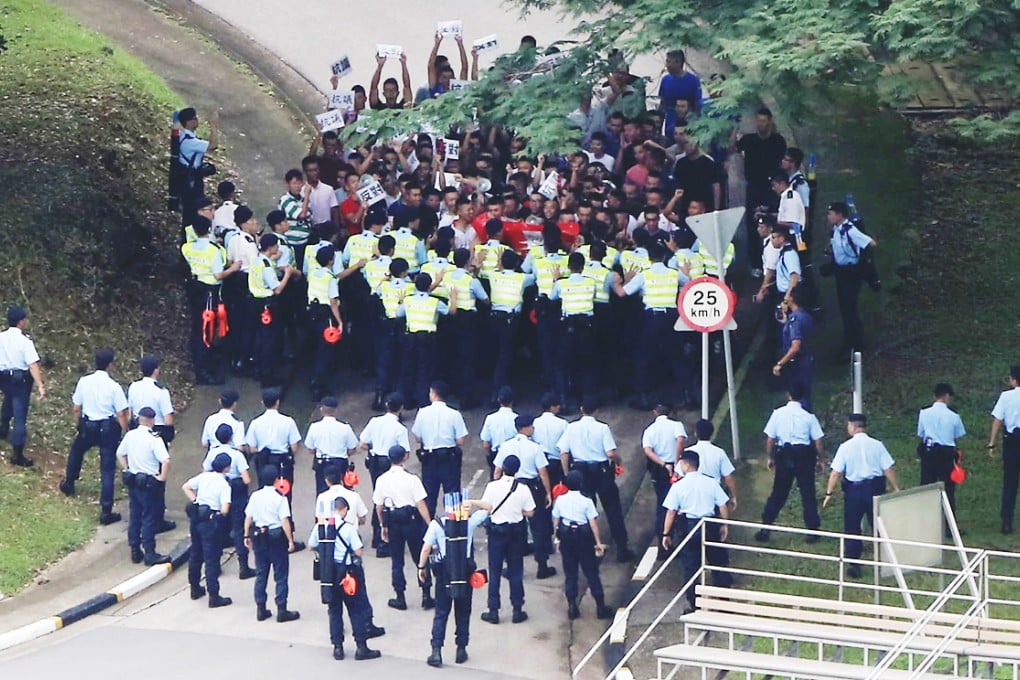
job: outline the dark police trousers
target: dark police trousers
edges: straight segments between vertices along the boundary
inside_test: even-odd
[[[531,492],[535,505],[534,514],[528,520],[533,540],[535,560],[539,563],[545,563],[553,552],[551,507],[547,508],[546,503],[547,496],[540,478],[518,480],[523,484],[528,487]]]
[[[656,508],[655,523],[653,535],[661,536],[663,533],[666,510],[663,505],[666,496],[672,484],[671,477],[669,470],[664,467],[647,460],[646,467],[651,477],[656,498]]]
[[[162,486],[154,477],[148,475],[136,474],[131,485],[128,489],[129,499],[129,511],[128,538],[129,546],[134,549],[141,547],[148,551],[154,551],[156,542],[156,530],[160,517]]]
[[[252,526],[252,541],[255,554],[255,569],[254,596],[256,604],[262,608],[267,604],[267,589],[270,567],[272,567],[275,585],[275,601],[278,608],[285,609],[289,593],[288,577],[289,573],[289,565],[288,542],[282,528],[268,530]]]
[[[121,435],[121,428],[116,418],[112,416],[104,420],[92,421],[84,417],[79,420],[77,435],[71,447],[67,461],[65,478],[72,483],[79,479],[85,453],[93,447],[100,447],[101,494],[100,506],[104,513],[112,511],[114,499],[114,477],[116,473],[116,451]]]
[[[580,399],[582,395],[591,394],[595,387],[595,376],[596,366],[593,360],[593,319],[589,316],[579,314],[562,317],[559,339],[559,353],[555,364],[558,372],[557,388],[562,399],[570,401]]]
[[[203,339],[203,324],[202,315],[205,310],[210,309],[215,312],[220,301],[219,286],[201,283],[193,279],[188,281],[186,290],[188,301],[190,319],[189,346],[193,370],[197,376],[211,376],[224,373],[216,360],[213,344],[207,346]]]
[[[388,542],[390,547],[391,569],[391,581],[394,591],[399,595],[403,594],[406,589],[406,580],[404,570],[405,547],[411,555],[412,561],[416,566],[420,557],[425,529],[422,519],[415,506],[407,506],[383,511],[388,533]],[[422,586],[423,593],[428,594],[431,587],[431,579],[427,579],[426,583]]]
[[[391,465],[389,458],[385,456],[370,454],[366,458],[365,463],[371,477],[373,492],[379,476],[390,469]],[[372,548],[377,548],[382,544],[381,533],[381,527],[377,512],[371,512],[372,520]]]
[[[510,601],[514,609],[522,608],[524,604],[523,559],[526,540],[526,526],[523,518],[519,523],[491,524],[488,528],[488,570],[489,574],[487,606],[489,610],[498,610],[501,604],[500,589],[504,564],[506,564],[510,590]]]
[[[316,457],[313,464],[313,470],[315,478],[316,490],[316,496],[327,490],[328,485],[325,479],[325,474],[327,466],[336,467],[343,473],[347,472],[350,466],[349,459],[345,456],[341,457]]]
[[[873,526],[873,498],[885,493],[886,488],[884,475],[857,482],[850,482],[844,478],[842,485],[845,496],[844,519],[843,533],[857,535],[862,535],[862,519],[867,517],[869,526]],[[863,545],[861,541],[851,539],[846,541],[846,556],[851,559],[856,559],[861,556]]]
[[[404,335],[405,348],[403,354],[402,386],[405,406],[428,405],[428,397],[429,385],[435,378],[435,367],[437,347],[437,333],[431,332],[409,332]]]
[[[678,314],[676,309],[660,310],[645,309],[642,313],[641,324],[640,352],[636,355],[636,366],[635,385],[638,392],[644,394],[653,389],[662,378],[663,368],[667,376],[672,373],[673,385],[681,389],[692,389],[696,373],[690,369],[690,362],[684,360],[681,344],[683,334],[673,330]]]
[[[229,480],[231,491],[231,501],[229,517],[229,528],[238,560],[242,564],[247,564],[249,551],[245,545],[244,534],[245,511],[248,501],[248,487],[241,478]]]
[[[599,564],[595,552],[594,534],[588,524],[571,524],[561,520],[557,534],[560,541],[560,550],[564,574],[564,589],[567,602],[576,602],[579,594],[579,585],[578,574],[579,568],[583,572],[594,600],[601,602],[605,596],[599,573]]]
[[[249,315],[253,320],[255,331],[255,339],[253,345],[253,358],[256,375],[264,388],[279,385],[276,365],[282,352],[282,320],[277,318],[278,314],[282,313],[279,304],[274,300],[275,296],[264,298],[255,298],[249,295]],[[268,309],[270,316],[270,324],[262,324],[262,315]]]
[[[27,440],[27,418],[33,380],[29,371],[9,370],[0,372],[0,390],[3,394],[3,403],[0,409],[0,438],[6,438],[15,447],[24,446]]]
[[[454,335],[454,361],[451,370],[451,381],[454,391],[463,403],[473,401],[473,387],[474,377],[477,373],[477,363],[475,349],[478,343],[479,315],[478,311],[460,309],[454,314],[447,317],[448,323]]]
[[[330,639],[333,646],[341,646],[344,641],[343,609],[346,608],[351,622],[352,635],[359,645],[367,641],[367,629],[371,621],[371,610],[367,593],[364,571],[362,565],[337,565],[333,596],[327,608],[329,623]],[[353,595],[348,595],[339,584],[348,571],[358,584]]]
[[[846,349],[862,349],[863,341],[863,327],[858,308],[858,302],[863,280],[856,265],[850,266],[836,266],[834,274],[837,296],[843,327],[843,344]]]
[[[405,333],[405,322],[403,318],[388,318],[384,317],[377,323],[378,333],[376,340],[377,344],[377,382],[376,389],[385,396],[398,388],[398,375],[400,375],[403,350],[403,341]]]
[[[510,385],[509,374],[514,355],[520,322],[519,314],[493,310],[490,316],[490,331],[495,340],[496,351],[491,388],[494,394],[503,386]]]
[[[678,545],[690,534],[689,542],[681,549],[679,558],[684,570],[684,579],[686,583],[702,566],[702,529],[695,530],[700,518],[688,518],[678,516],[679,536],[673,545]],[[727,549],[716,546],[706,546],[705,555],[707,563],[712,566],[727,567],[729,563]],[[714,523],[706,523],[704,530],[706,539],[710,542],[720,542],[721,536],[721,525]],[[718,587],[729,587],[732,583],[732,577],[728,572],[712,572],[712,584]],[[695,590],[692,586],[686,593],[686,598],[693,609],[695,599]]]
[[[1001,512],[1001,518],[1003,522],[1012,523],[1018,489],[1018,480],[1020,480],[1020,427],[1010,432],[1005,434],[1003,441],[1003,482]]]
[[[339,343],[332,344],[326,341],[323,334],[325,329],[336,322],[333,316],[331,308],[328,304],[310,304],[308,308],[307,316],[309,328],[314,346],[314,355],[311,378],[312,389],[323,390],[328,389],[332,380],[336,364],[337,351]]]
[[[228,518],[212,512],[207,506],[191,505],[188,509],[191,521],[190,526],[191,548],[188,567],[188,578],[191,588],[197,588],[200,584],[203,565],[205,569],[207,591],[210,597],[216,598],[220,593],[219,580],[221,569],[220,561],[222,554],[223,537],[222,532],[226,528]]]
[[[273,453],[268,448],[264,448],[256,453],[254,458],[255,462],[254,469],[259,470],[268,465],[274,467],[277,471],[277,476],[286,479],[291,484],[291,492],[286,495],[289,504],[291,502],[293,490],[294,478],[294,458],[292,453]],[[260,481],[259,489],[263,486]]]
[[[436,449],[420,451],[418,455],[421,463],[422,474],[422,482],[427,494],[426,501],[430,516],[434,517],[439,493],[441,486],[444,493],[461,491],[462,453],[460,447],[445,447]]]
[[[951,508],[955,516],[955,493],[956,485],[950,478],[956,459],[956,447],[933,444],[928,447],[922,443],[918,448],[920,460],[920,485],[932,484],[939,481],[943,482],[945,492]]]
[[[627,529],[624,521],[618,488],[615,481],[615,468],[611,462],[591,463],[578,461],[574,461],[571,469],[578,469],[582,474],[582,493],[594,500],[597,496],[608,521],[612,538],[615,545],[619,550],[626,548],[628,541]]]
[[[455,598],[451,597],[446,566],[441,562],[429,565],[435,580],[435,599],[436,603],[433,622],[431,642],[431,647],[443,647],[447,625],[450,613],[454,612],[455,626],[455,644],[459,647],[467,647],[469,640],[469,630],[472,605],[473,589],[468,589],[466,596]],[[474,561],[469,556],[467,571],[469,575],[475,571]]]
[[[805,526],[809,529],[816,529],[821,525],[815,487],[815,473],[817,461],[817,454],[813,445],[783,445],[775,450],[775,466],[773,487],[762,514],[762,523],[773,524],[786,502],[794,481],[797,483],[802,501]]]
[[[782,370],[782,374],[786,379],[787,391],[790,392],[799,388],[803,397],[799,400],[804,411],[812,412],[812,391],[814,376],[814,360],[812,355],[799,353]]]
[[[561,302],[558,300],[552,301],[547,296],[541,295],[536,298],[535,304],[536,320],[536,337],[539,349],[543,383],[550,387],[557,387],[556,380],[559,370],[558,364],[561,330]]]

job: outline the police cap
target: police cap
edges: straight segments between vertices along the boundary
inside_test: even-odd
[[[403,447],[399,445],[392,445],[388,451],[388,456],[392,463],[400,463],[406,458],[408,451]]]
[[[142,408],[138,412],[138,417],[150,419],[155,418],[155,412],[153,408],[147,406]]]
[[[532,426],[534,422],[534,418],[532,415],[524,414],[516,417],[514,422],[515,428],[519,431],[525,428]]]
[[[338,402],[337,397],[330,395],[324,397],[321,401],[321,406],[328,408],[338,408]]]
[[[505,457],[501,466],[505,474],[512,476],[516,475],[520,468],[520,459],[515,455],[512,454]]]
[[[234,209],[233,218],[235,225],[241,225],[253,218],[253,212],[249,207],[241,205]]]
[[[272,486],[278,477],[278,469],[272,465],[265,465],[259,469],[259,480],[262,486]]]
[[[231,465],[232,461],[230,455],[226,453],[219,453],[214,458],[211,465],[213,471],[218,472],[222,472],[228,469]],[[272,473],[275,478],[275,469]]]
[[[195,108],[191,107],[187,107],[182,109],[178,112],[178,117],[179,123],[183,125],[188,122],[197,118],[197,112]]]
[[[259,240],[259,248],[261,252],[265,252],[274,246],[278,245],[279,239],[275,233],[264,233]]]

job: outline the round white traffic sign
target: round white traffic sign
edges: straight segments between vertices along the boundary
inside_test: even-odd
[[[706,276],[702,276],[688,282],[680,292],[678,298],[678,311],[681,318],[691,329],[702,332],[712,332],[721,329],[727,325],[733,317],[736,305],[736,297],[733,291],[717,278]]]

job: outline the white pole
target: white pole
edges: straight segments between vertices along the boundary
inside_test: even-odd
[[[709,419],[709,333],[702,332],[702,357],[701,378],[702,382],[701,391],[701,413],[702,419]]]
[[[729,405],[733,456],[737,460],[741,459],[740,448],[740,441],[738,433],[738,422],[736,398],[736,389],[734,377],[731,338],[729,330],[723,330],[726,375],[727,379]]]
[[[863,413],[863,388],[862,357],[861,352],[854,352],[852,356],[853,395],[853,412],[858,413]]]

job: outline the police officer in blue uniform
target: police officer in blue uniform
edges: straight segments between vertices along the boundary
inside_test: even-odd
[[[198,117],[196,110],[192,107],[186,107],[178,112],[178,122],[181,127],[180,133],[179,162],[184,168],[184,184],[181,197],[182,201],[182,225],[193,224],[199,200],[204,196],[204,174],[200,171],[205,160],[205,155],[218,148],[217,135],[217,120],[214,114],[209,117],[210,134],[208,140],[199,139],[197,135]]]
[[[843,351],[863,350],[863,327],[858,308],[858,300],[863,280],[859,265],[862,251],[866,248],[877,246],[875,240],[860,231],[849,218],[850,211],[846,203],[836,202],[828,205],[827,220],[832,230],[830,242],[830,251],[833,258],[837,297],[843,326]]]
[[[786,501],[794,481],[796,481],[801,495],[805,524],[808,529],[817,529],[821,525],[815,488],[815,472],[824,466],[823,433],[817,418],[802,408],[800,401],[804,396],[799,387],[791,386],[788,391],[788,404],[773,411],[764,429],[769,469],[775,473],[773,487],[762,514],[762,524],[773,524]],[[760,529],[755,535],[756,541],[767,542],[770,537],[769,529]],[[810,543],[817,542],[818,536],[811,533],[805,540]]]
[[[201,572],[204,564],[210,609],[232,605],[232,598],[221,596],[219,588],[220,562],[223,546],[222,538],[229,521],[231,490],[225,475],[234,464],[229,453],[219,452],[213,458],[210,471],[203,472],[189,480],[181,487],[189,502],[186,511],[190,521],[191,549],[189,557],[188,574],[192,600],[197,600],[206,594],[206,588],[201,587]]]
[[[117,449],[117,457],[121,465],[123,481],[129,492],[129,514],[128,539],[133,563],[145,562],[147,566],[167,561],[166,556],[156,553],[156,529],[160,511],[163,505],[164,486],[170,463],[165,443],[153,429],[154,410],[150,407],[143,407],[138,413],[138,427],[126,434]]]
[[[61,492],[69,496],[75,495],[75,483],[80,475],[85,453],[94,446],[100,448],[101,493],[100,502],[101,510],[100,523],[106,525],[121,521],[121,514],[113,511],[115,475],[117,464],[116,451],[122,432],[128,430],[128,405],[123,388],[110,377],[107,370],[114,360],[116,354],[110,348],[98,349],[95,355],[95,372],[79,379],[72,397],[74,419],[77,424],[77,435],[70,449],[64,478],[59,486]]]
[[[0,333],[0,390],[3,394],[3,404],[0,410],[0,439],[9,439],[13,449],[12,464],[29,468],[35,463],[24,455],[24,449],[27,439],[27,419],[32,385],[34,381],[40,399],[45,399],[46,391],[40,366],[40,360],[33,341],[25,332],[27,314],[21,306],[12,306],[7,311],[8,329]]]
[[[696,531],[698,520],[713,517],[728,518],[727,504],[729,499],[717,480],[699,473],[700,457],[695,451],[685,450],[679,457],[684,476],[672,485],[663,503],[666,513],[661,542],[664,549],[669,550],[673,543],[671,534],[675,524],[680,516],[678,543],[682,542],[685,536],[691,536],[681,551],[680,558],[685,574],[685,580],[690,580],[701,567],[702,543],[700,530]],[[725,549],[717,546],[705,546],[707,564],[717,567],[726,567],[729,561]],[[705,527],[705,536],[709,542],[724,542],[727,537],[727,525],[709,522]],[[713,585],[727,588],[732,582],[732,576],[725,572],[713,571]],[[693,586],[687,590],[686,596],[691,607],[694,607],[695,593]]]
[[[367,451],[366,466],[369,471],[374,491],[378,478],[390,468],[389,450],[394,446],[399,446],[406,451],[410,450],[408,428],[399,420],[402,407],[402,397],[399,393],[391,392],[384,398],[386,413],[371,418],[359,437],[359,447]],[[372,524],[373,530],[372,547],[377,550],[377,557],[389,557],[389,546],[382,541],[380,520],[376,512],[372,512]]]
[[[273,570],[278,622],[288,622],[300,618],[299,612],[287,609],[289,565],[289,553],[296,551],[289,505],[284,495],[275,488],[274,483],[279,479],[277,468],[270,464],[259,469],[259,480],[263,487],[251,495],[245,513],[244,533],[246,546],[255,551],[256,573],[254,588],[254,596],[257,608],[257,621],[264,621],[273,615],[267,607],[267,588],[270,566]]]
[[[461,447],[466,441],[468,433],[462,414],[446,404],[445,397],[448,388],[444,381],[436,381],[431,384],[429,394],[430,404],[417,412],[411,431],[420,442],[418,455],[422,466],[422,481],[428,494],[426,502],[430,516],[434,515],[440,487],[446,492],[457,492],[461,491],[462,453]]]
[[[656,514],[654,533],[661,534],[666,511],[662,504],[671,485],[677,478],[679,468],[677,459],[678,451],[682,449],[687,434],[683,423],[669,418],[673,409],[671,404],[662,401],[653,408],[654,421],[644,431],[642,437],[642,447],[646,460],[646,466],[651,477],[658,507]]]
[[[174,411],[169,390],[158,381],[161,362],[159,356],[145,355],[139,361],[142,378],[130,384],[127,393],[130,415],[134,420],[141,409],[148,406],[154,411],[152,430],[164,441],[168,449],[175,436]],[[164,487],[158,497],[160,505],[158,512],[156,534],[176,529],[176,522],[165,519],[165,483]]]
[[[599,573],[599,559],[604,555],[606,546],[602,544],[597,520],[598,514],[592,499],[580,493],[584,477],[579,470],[573,470],[566,474],[565,482],[568,492],[558,497],[552,506],[552,520],[559,543],[564,573],[564,590],[568,605],[568,618],[575,619],[580,616],[578,601],[578,567],[583,572],[596,606],[596,616],[600,619],[612,618],[612,611],[605,603],[604,592]]]
[[[251,479],[248,462],[244,454],[231,445],[235,432],[230,423],[221,423],[215,431],[216,445],[210,447],[202,465],[204,471],[213,471],[213,463],[219,454],[224,453],[230,457],[231,463],[225,474],[231,493],[228,524],[239,565],[239,579],[244,580],[255,577],[255,570],[249,566],[249,552],[244,540],[244,514],[247,504]]]
[[[1003,534],[1013,533],[1013,519],[1020,475],[1020,364],[1011,367],[1008,379],[1011,389],[1001,393],[991,413],[992,421],[988,447],[990,455],[994,455],[999,432],[1003,431],[1002,455],[1003,463],[1003,482],[1001,508],[1001,530]]]
[[[814,375],[813,339],[814,331],[814,321],[810,314],[801,307],[803,287],[795,287],[781,304],[783,317],[781,329],[781,345],[783,354],[772,368],[773,376],[785,376],[787,388],[796,387],[802,395],[801,404],[805,411],[813,411],[811,398]]]
[[[957,439],[967,434],[961,418],[950,406],[954,393],[952,386],[947,383],[938,383],[934,389],[934,402],[930,407],[920,410],[918,417],[917,434],[919,441],[917,452],[920,460],[920,484],[924,486],[941,480],[950,505],[955,516],[955,491],[956,485],[951,478],[954,465],[957,461]]]
[[[882,442],[868,436],[866,432],[867,420],[864,414],[854,413],[848,417],[847,432],[852,438],[839,446],[831,464],[831,470],[822,507],[827,507],[831,501],[837,484],[841,484],[845,496],[843,534],[861,535],[861,520],[867,516],[869,525],[873,525],[873,498],[886,493],[886,481],[892,486],[894,491],[900,490],[895,469],[895,462]],[[848,540],[846,544],[846,556],[853,561],[860,558],[863,546],[860,540]],[[860,564],[851,564],[848,569],[849,576],[856,578],[861,576]]]

